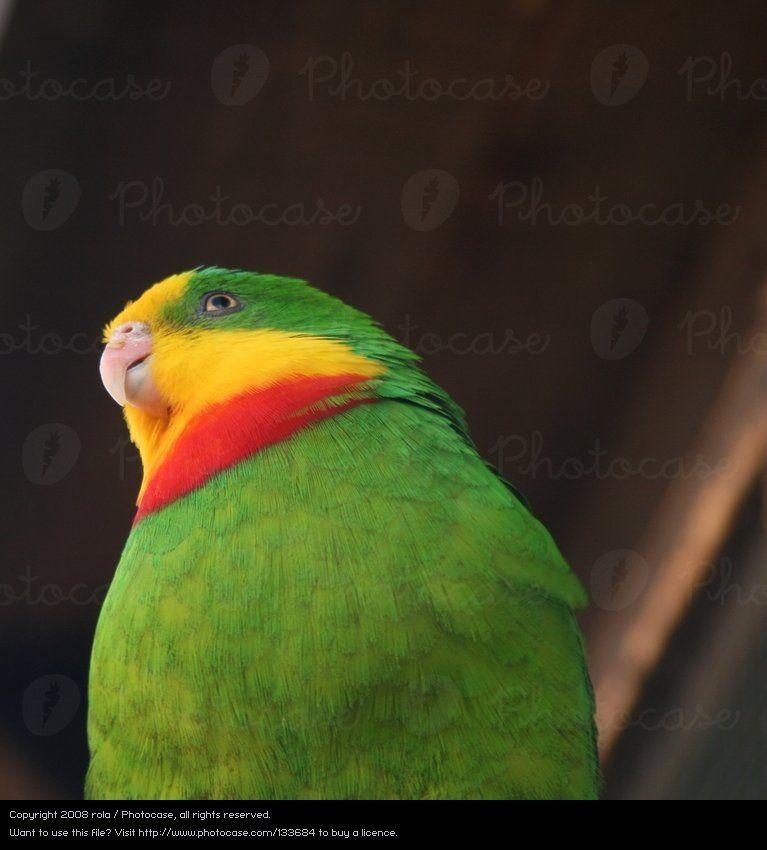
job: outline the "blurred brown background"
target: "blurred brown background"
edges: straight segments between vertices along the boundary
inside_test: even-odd
[[[85,724],[88,655],[96,616],[131,521],[140,472],[117,410],[100,385],[97,370],[100,327],[129,298],[168,273],[212,263],[304,277],[376,316],[390,332],[423,354],[427,370],[465,407],[478,447],[529,499],[590,591],[593,604],[583,617],[604,732],[606,798],[755,798],[767,795],[767,572],[761,473],[766,425],[762,283],[767,269],[767,53],[767,16],[760,2],[597,3],[584,0],[459,3],[184,2],[0,2],[0,236],[3,492],[0,594],[0,797],[79,795],[87,759]]]

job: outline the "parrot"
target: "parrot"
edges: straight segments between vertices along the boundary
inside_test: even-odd
[[[600,791],[593,698],[576,611],[588,599],[550,535],[517,491],[483,459],[468,432],[463,409],[425,373],[420,358],[365,313],[300,279],[201,266],[160,280],[127,305],[106,327],[99,371],[105,388],[120,406],[143,466],[135,516],[96,625],[89,674],[87,799],[280,800],[595,799]]]

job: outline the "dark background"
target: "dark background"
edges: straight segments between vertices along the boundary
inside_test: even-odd
[[[98,609],[130,525],[140,472],[118,411],[97,378],[100,328],[130,298],[169,273],[214,264],[303,277],[376,316],[392,334],[423,353],[427,371],[464,406],[479,450],[523,490],[595,600],[583,617],[597,688],[620,678],[623,662],[607,663],[635,618],[664,606],[641,606],[645,581],[662,595],[670,546],[679,515],[716,534],[707,550],[714,573],[689,573],[687,603],[639,634],[657,635],[661,651],[644,670],[629,721],[605,761],[606,797],[764,797],[767,792],[767,650],[761,471],[763,445],[757,381],[729,404],[726,388],[765,354],[749,343],[767,262],[765,203],[767,199],[767,13],[762,2],[546,2],[248,2],[10,2],[0,51],[0,314],[3,471],[0,690],[0,795],[7,797],[80,795],[87,758],[84,730],[88,656]],[[731,436],[755,447],[737,468],[738,493],[717,494],[728,482],[693,465],[698,453],[712,466],[731,451]],[[499,222],[497,191],[506,182],[508,195],[542,187],[538,216],[525,215],[529,202],[510,207]],[[352,212],[331,223],[289,223],[298,203],[311,216],[319,199],[332,212],[348,204]],[[235,204],[285,213],[279,223],[226,221]],[[481,84],[468,99],[419,87],[428,78]],[[351,81],[311,82],[306,62],[327,73],[349,55]],[[709,504],[732,506],[722,524],[692,510],[702,492]],[[120,196],[135,200],[159,178],[163,198],[121,210]],[[194,223],[219,188],[224,219]],[[237,46],[244,45],[249,67],[232,96]],[[509,74],[528,94],[497,97]],[[602,219],[589,218],[596,189],[604,197]],[[45,701],[53,685],[60,697],[44,723]],[[139,97],[120,96],[130,75],[141,90]],[[398,92],[407,63],[413,73],[410,92]],[[25,90],[24,69],[36,72]]]

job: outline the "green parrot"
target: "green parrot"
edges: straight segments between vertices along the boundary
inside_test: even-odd
[[[363,313],[297,279],[207,267],[166,278],[129,305],[107,326],[100,373],[108,391],[121,406],[142,459],[143,477],[135,520],[99,618],[90,667],[88,797],[139,799],[448,799],[595,798],[599,787],[592,694],[574,610],[586,597],[549,535],[511,488],[482,460],[468,434],[462,411],[419,367],[419,359]]]

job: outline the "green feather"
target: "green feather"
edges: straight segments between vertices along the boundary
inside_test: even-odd
[[[461,410],[419,370],[416,356],[390,338],[367,316],[300,282],[219,270],[198,272],[189,303],[208,290],[259,286],[259,319],[236,313],[227,320],[335,337],[390,367],[376,388],[381,400],[328,418],[216,475],[205,485],[141,521],[131,532],[99,620],[91,668],[89,734],[92,756],[85,793],[98,798],[595,798],[598,788],[592,695],[573,609],[586,599],[546,530],[479,457],[468,435]],[[168,307],[172,321],[189,322],[188,303]]]

